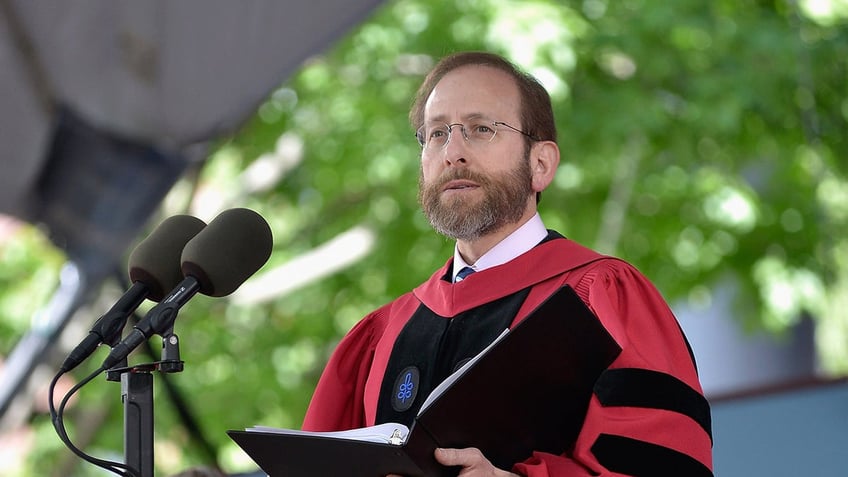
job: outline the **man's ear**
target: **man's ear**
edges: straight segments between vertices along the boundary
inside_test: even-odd
[[[530,153],[530,162],[532,177],[532,187],[534,192],[540,192],[546,188],[553,180],[560,161],[560,154],[557,144],[552,141],[541,141],[533,144]]]

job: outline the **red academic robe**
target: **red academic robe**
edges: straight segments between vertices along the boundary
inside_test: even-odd
[[[544,242],[507,263],[475,273],[456,285],[444,279],[452,268],[452,259],[421,286],[366,316],[343,339],[331,357],[321,377],[304,420],[303,429],[320,431],[349,429],[374,425],[386,367],[395,342],[408,320],[422,304],[441,317],[450,317],[528,288],[529,292],[514,318],[513,325],[566,283],[572,287],[598,318],[623,351],[597,381],[581,431],[573,448],[560,455],[536,452],[524,462],[516,463],[511,471],[531,477],[562,477],[648,475],[712,476],[712,443],[709,405],[703,396],[693,357],[678,322],[655,287],[632,266],[623,261],[601,255],[560,236]]]

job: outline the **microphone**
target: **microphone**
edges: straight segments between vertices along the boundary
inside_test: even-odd
[[[67,357],[60,368],[60,372],[69,372],[92,354],[101,343],[113,345],[117,342],[130,314],[147,298],[158,302],[163,298],[165,291],[174,287],[182,278],[180,263],[182,251],[187,242],[199,233],[206,225],[201,219],[188,215],[176,215],[163,220],[144,241],[138,244],[129,256],[128,265],[130,279],[133,284],[104,315],[95,322],[88,334]]]
[[[198,292],[208,296],[219,297],[226,296],[234,291],[266,262],[270,256],[273,244],[271,229],[261,215],[249,209],[236,208],[226,210],[213,219],[202,231],[186,243],[181,255],[181,270],[184,277],[162,301],[151,309],[148,313],[118,345],[114,347],[103,363],[103,368],[108,369],[125,358],[135,348],[155,334],[161,334],[172,327],[179,309]]]

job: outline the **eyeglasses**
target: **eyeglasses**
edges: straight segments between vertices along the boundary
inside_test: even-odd
[[[536,136],[514,127],[504,122],[481,119],[467,125],[463,123],[427,125],[421,126],[416,133],[416,137],[419,143],[424,150],[435,150],[445,148],[450,141],[453,126],[459,126],[463,136],[471,145],[487,143],[492,141],[496,135],[500,126],[505,127],[512,131],[517,132],[535,141],[542,140]]]

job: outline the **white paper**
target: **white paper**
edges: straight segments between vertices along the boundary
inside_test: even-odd
[[[342,431],[318,432],[277,428],[265,426],[254,426],[245,430],[249,432],[259,432],[283,434],[338,438],[399,445],[405,442],[410,430],[405,425],[396,423],[384,423],[378,425]]]

